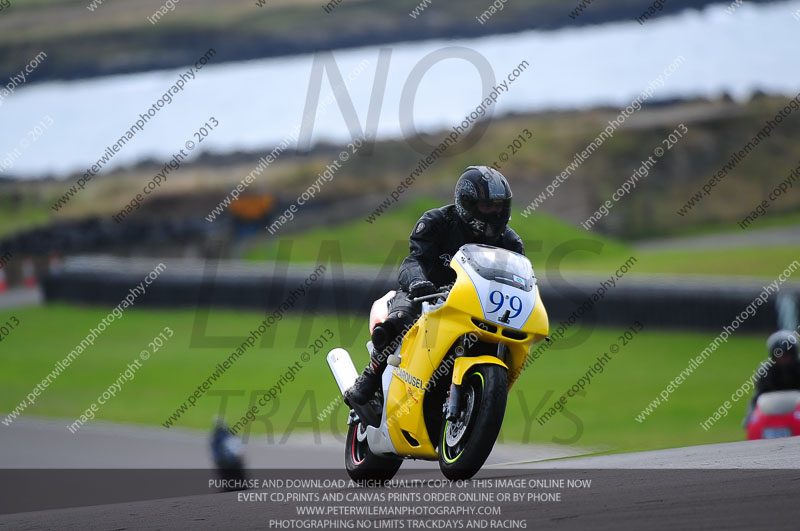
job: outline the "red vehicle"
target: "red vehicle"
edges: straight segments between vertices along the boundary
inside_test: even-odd
[[[752,414],[746,429],[748,440],[795,436],[800,435],[800,391],[777,391],[762,394],[757,400],[756,408]]]

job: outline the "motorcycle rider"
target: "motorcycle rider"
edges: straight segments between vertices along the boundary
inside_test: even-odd
[[[488,166],[469,166],[458,179],[454,195],[454,203],[424,213],[415,226],[410,237],[410,254],[402,263],[399,272],[400,291],[389,301],[389,314],[386,320],[374,327],[371,337],[373,345],[369,363],[350,389],[345,392],[344,401],[355,409],[366,423],[377,426],[378,421],[372,408],[364,407],[375,394],[388,357],[397,349],[396,341],[417,319],[421,312],[420,304],[413,302],[414,298],[436,293],[441,288],[455,281],[456,273],[448,266],[452,258],[462,245],[469,243],[485,243],[524,255],[523,243],[519,236],[508,226],[512,193],[506,178],[498,171]]]
[[[772,363],[764,375],[759,377],[755,382],[754,395],[749,403],[743,425],[747,426],[759,396],[764,393],[775,391],[794,390],[800,390],[800,358],[798,352],[798,337],[794,332],[787,330],[780,330],[770,335],[767,341],[767,347]]]

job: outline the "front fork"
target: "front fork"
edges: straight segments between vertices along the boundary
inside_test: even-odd
[[[449,397],[446,408],[446,420],[453,422],[457,420],[461,408],[462,390],[462,386],[454,381],[450,385]],[[454,368],[456,362],[465,355],[465,336],[461,336],[458,341],[455,350],[455,355]]]
[[[464,358],[466,352],[465,345],[465,336],[462,336],[458,341],[455,351],[454,372],[454,377],[450,387],[448,400],[446,404],[445,413],[446,421],[454,422],[458,419],[461,412],[463,400],[463,376],[468,368],[475,363],[467,363],[472,360],[465,359],[459,363],[459,359]],[[478,363],[478,358],[488,361],[486,358],[490,358],[492,363],[505,366],[505,359],[508,348],[503,344],[498,342],[497,349],[496,358],[489,356],[480,356],[473,360]],[[467,366],[462,370],[457,369],[462,364]]]

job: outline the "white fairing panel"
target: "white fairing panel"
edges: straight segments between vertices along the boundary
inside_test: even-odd
[[[796,391],[775,391],[760,395],[757,401],[757,405],[763,414],[768,415],[783,415],[794,411],[800,403],[800,392]]]
[[[328,353],[327,357],[327,361],[333,375],[342,394],[353,385],[359,374],[355,367],[349,354],[344,348],[335,348]]]
[[[464,246],[470,248],[470,253],[466,254],[460,250],[453,259],[462,266],[472,282],[480,301],[485,321],[511,328],[521,329],[528,320],[533,311],[536,302],[537,288],[532,266],[526,258],[506,250],[484,246]],[[492,277],[503,281],[491,280],[477,271],[482,265],[484,270],[492,266]],[[533,286],[528,292],[521,286],[527,286]],[[475,259],[476,253],[483,253],[478,260]],[[481,260],[484,264],[475,264]]]
[[[370,426],[366,427],[366,433],[369,446],[371,451],[376,454],[392,454],[397,455],[388,430],[387,405],[388,390],[391,383],[395,367],[387,366],[382,375],[381,383],[383,388],[384,400],[381,422],[378,428]],[[399,352],[399,346],[395,353]]]

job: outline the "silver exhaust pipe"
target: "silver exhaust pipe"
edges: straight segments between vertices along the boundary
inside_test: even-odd
[[[353,385],[359,375],[348,352],[342,348],[335,348],[328,353],[326,358],[331,371],[342,394]]]

